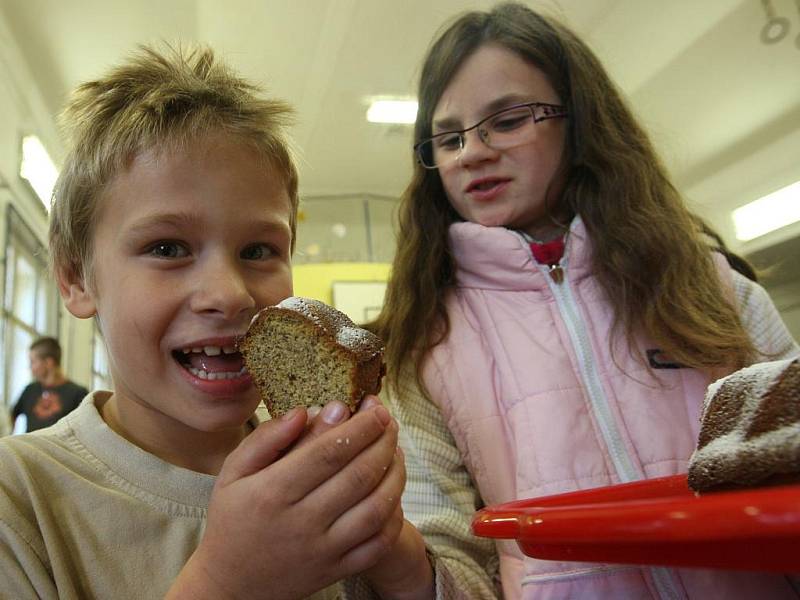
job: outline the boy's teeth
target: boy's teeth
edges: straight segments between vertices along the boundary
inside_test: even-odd
[[[181,351],[183,354],[200,353],[204,353],[208,356],[217,356],[221,354],[234,354],[238,352],[237,348],[232,345],[221,346],[190,347],[182,348]]]
[[[201,379],[213,380],[232,379],[242,376],[247,371],[244,367],[236,372],[213,372],[209,373],[205,370],[188,367],[188,369],[192,374]]]

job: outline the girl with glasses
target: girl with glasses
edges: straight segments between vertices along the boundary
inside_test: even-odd
[[[473,597],[491,597],[498,577],[506,598],[794,598],[788,579],[772,575],[545,561],[524,557],[513,542],[492,543],[470,536],[469,523],[478,506],[683,473],[697,441],[704,391],[714,379],[756,361],[794,356],[800,352],[761,286],[731,269],[703,223],[688,210],[644,132],[592,51],[568,29],[518,4],[502,4],[488,12],[471,12],[456,20],[436,40],[423,63],[415,134],[417,165],[401,203],[397,252],[383,310],[373,327],[388,343],[389,401],[399,419],[408,468],[405,515],[421,529],[435,555],[473,582]]]

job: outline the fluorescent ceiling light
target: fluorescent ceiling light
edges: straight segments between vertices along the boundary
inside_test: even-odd
[[[24,136],[22,143],[22,157],[20,167],[20,176],[28,181],[49,213],[53,190],[58,174],[58,170],[38,137],[34,135]]]
[[[743,241],[748,241],[765,234],[800,220],[800,181],[794,183],[736,209],[732,213],[737,239]]]
[[[380,100],[372,102],[367,112],[367,118],[368,122],[381,123],[413,124],[415,122],[418,105],[417,101],[409,100]]]

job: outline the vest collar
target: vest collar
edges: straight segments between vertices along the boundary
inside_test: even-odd
[[[527,241],[521,233],[501,227],[488,227],[470,222],[456,222],[449,227],[450,246],[457,264],[457,283],[459,287],[513,291],[549,289],[547,267],[537,265]],[[574,281],[588,275],[591,265],[591,244],[581,219],[578,215],[571,223],[561,264],[565,269],[570,280]]]

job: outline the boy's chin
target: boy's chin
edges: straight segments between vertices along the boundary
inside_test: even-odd
[[[217,415],[216,417],[204,419],[193,419],[189,422],[185,424],[197,431],[210,434],[216,434],[240,431],[242,428],[247,427],[247,423],[254,417],[255,409],[249,412],[243,410],[238,414]]]

